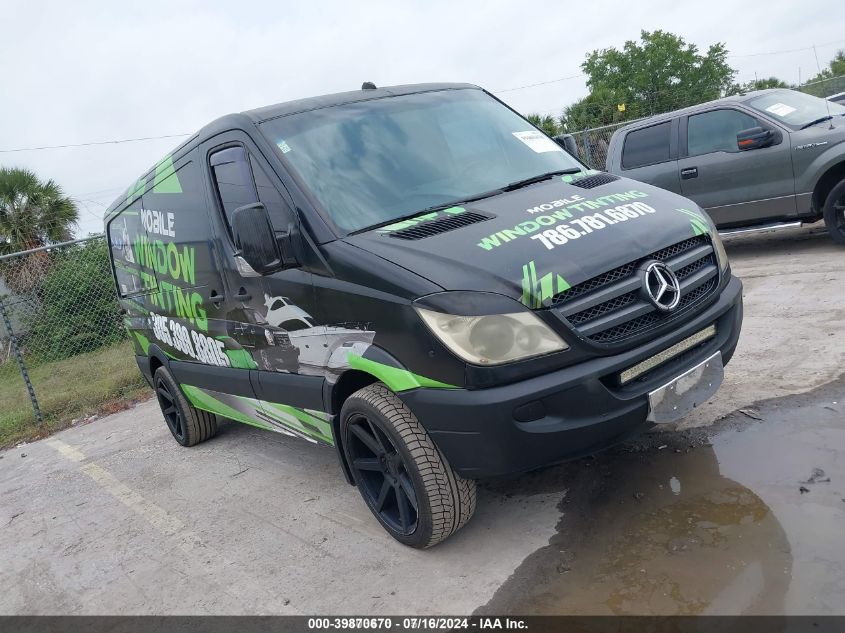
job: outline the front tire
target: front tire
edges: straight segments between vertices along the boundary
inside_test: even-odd
[[[419,549],[428,548],[442,541],[462,527],[472,516],[476,503],[476,482],[457,475],[412,413],[396,394],[380,383],[374,383],[356,392],[347,399],[341,410],[341,434],[344,450],[355,482],[366,504],[387,532],[400,543]]]
[[[159,404],[168,427],[175,440],[183,446],[193,446],[214,436],[217,431],[217,423],[215,415],[191,406],[186,399],[179,386],[168,370],[163,366],[157,369],[153,378],[153,382]]]
[[[845,245],[845,179],[831,190],[826,199],[823,212],[826,227],[833,240],[842,245]]]

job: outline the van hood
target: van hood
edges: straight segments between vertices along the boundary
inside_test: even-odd
[[[681,241],[710,231],[710,221],[693,201],[646,184],[591,170],[575,177],[562,176],[517,190],[343,238],[348,242],[407,269],[448,290],[472,290],[501,293],[534,308],[548,306],[554,295],[597,275]]]

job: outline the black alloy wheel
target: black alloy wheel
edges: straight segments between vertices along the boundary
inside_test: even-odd
[[[185,444],[185,425],[174,395],[170,390],[169,387],[161,377],[157,377],[155,387],[158,400],[162,413],[169,428],[175,439],[181,444]]]
[[[350,465],[366,502],[374,513],[391,529],[401,535],[410,535],[416,530],[418,519],[418,506],[417,495],[403,457],[386,433],[375,423],[363,415],[357,414],[349,419],[347,427],[347,445],[351,461]]]

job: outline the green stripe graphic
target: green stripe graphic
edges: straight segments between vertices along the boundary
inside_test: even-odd
[[[377,378],[395,392],[403,391],[421,387],[455,389],[459,387],[421,376],[407,370],[389,366],[363,357],[357,354],[349,353],[348,358],[349,367],[368,373]]]

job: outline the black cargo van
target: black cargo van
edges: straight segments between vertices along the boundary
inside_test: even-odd
[[[336,448],[345,477],[356,486],[376,518],[395,539],[415,547],[432,546],[463,526],[475,508],[475,479],[529,470],[602,449],[654,424],[674,421],[714,394],[737,343],[742,317],[741,290],[711,221],[692,201],[653,187],[589,169],[496,98],[473,85],[439,84],[379,88],[366,84],[362,90],[281,104],[223,117],[204,128],[152,168],[110,207],[105,218],[118,294],[140,369],[154,389],[173,438],[186,447],[214,436],[218,416]]]

